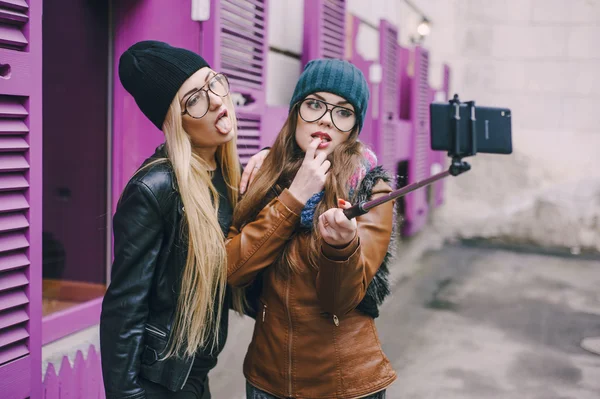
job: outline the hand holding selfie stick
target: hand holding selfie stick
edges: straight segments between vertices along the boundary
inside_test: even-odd
[[[456,176],[467,171],[471,168],[470,164],[462,160],[463,157],[471,156],[475,155],[477,150],[476,143],[476,133],[475,101],[470,101],[465,103],[470,107],[470,119],[469,130],[472,151],[468,153],[460,153],[460,146],[459,133],[460,113],[459,111],[461,103],[456,93],[453,99],[448,102],[455,107],[455,112],[453,117],[454,125],[452,131],[453,146],[452,150],[448,152],[448,156],[452,157],[452,163],[447,171],[441,172],[421,181],[416,182],[396,190],[382,197],[372,200],[359,203],[343,211],[347,218],[351,219],[367,213],[371,209],[377,206],[397,198],[401,197],[422,187],[427,186],[439,180],[451,175]]]

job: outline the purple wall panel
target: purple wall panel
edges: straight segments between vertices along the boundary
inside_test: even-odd
[[[395,148],[396,158],[399,160],[409,160],[411,156],[410,149],[411,138],[412,129],[412,125],[409,121],[400,119],[395,122],[396,141],[395,142],[396,147]]]
[[[76,331],[98,324],[101,310],[102,297],[100,297],[77,305],[61,311],[55,312],[43,318],[43,326],[42,345],[52,342]]]
[[[107,141],[108,55],[108,3],[83,0],[44,0],[43,49],[44,56],[43,67],[43,123],[44,127],[43,166],[44,173],[43,196],[44,200],[43,231],[65,249],[64,267],[59,266],[61,262],[48,263],[44,269],[44,276],[48,278],[104,283],[105,279],[106,223]]]
[[[95,348],[92,344],[88,349],[86,357],[81,351],[77,351],[73,366],[65,355],[62,360],[60,365],[49,364],[42,382],[43,390],[43,396],[38,396],[43,399],[103,399],[105,396],[102,378],[100,358],[97,353]]]
[[[174,6],[173,0],[147,0],[143,1],[121,1],[113,2],[114,14],[114,73],[113,112],[113,163],[112,206],[114,211],[119,197],[124,186],[145,158],[151,155],[156,147],[164,141],[164,135],[141,112],[133,99],[122,86],[118,78],[118,63],[120,55],[131,45],[140,40],[163,40],[174,46],[183,47],[199,53],[201,38],[201,24],[191,20],[191,4],[188,0],[180,6]]]
[[[262,121],[260,140],[260,148],[264,148],[266,146],[272,146],[274,141],[276,138],[288,117],[288,106],[270,106],[265,109],[261,119]]]
[[[411,118],[410,110],[411,92],[411,79],[408,73],[409,60],[411,56],[410,49],[399,46],[398,56],[399,74],[399,79],[398,81],[399,87],[398,91],[399,95],[399,116],[401,119],[408,120]]]

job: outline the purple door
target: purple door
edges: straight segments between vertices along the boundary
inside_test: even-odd
[[[41,30],[42,0],[0,0],[0,391],[3,397],[20,398],[41,396],[41,232],[42,160],[41,59],[42,53]]]

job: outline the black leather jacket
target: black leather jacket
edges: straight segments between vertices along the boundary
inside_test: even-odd
[[[111,274],[111,283],[103,299],[100,327],[100,337],[103,375],[107,399],[129,399],[146,398],[145,392],[139,383],[139,376],[175,391],[180,390],[184,386],[193,367],[194,373],[206,373],[216,365],[216,357],[223,347],[227,336],[228,313],[230,294],[228,289],[220,323],[219,347],[211,355],[200,349],[194,358],[173,357],[161,359],[170,338],[180,285],[180,277],[185,265],[188,242],[180,235],[183,211],[173,172],[168,162],[161,162],[139,172],[127,184],[119,201],[113,222],[114,240],[114,261]],[[219,211],[219,221],[223,230],[227,232],[231,218],[231,208],[225,207]],[[145,163],[157,157],[166,157],[162,146]]]

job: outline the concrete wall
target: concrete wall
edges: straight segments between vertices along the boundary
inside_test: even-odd
[[[415,4],[433,20],[432,31],[425,44],[431,51],[432,63],[431,82],[440,75],[436,70],[443,61],[452,65],[451,92],[458,92],[463,100],[474,99],[480,104],[510,106],[513,111],[514,156],[504,157],[478,155],[472,161],[474,170],[447,183],[447,203],[433,219],[436,227],[443,236],[489,237],[548,246],[571,247],[575,253],[585,247],[600,250],[600,159],[595,156],[600,148],[600,52],[600,0],[415,0]],[[400,19],[414,23],[416,17],[408,12]],[[402,39],[407,40],[406,32],[401,29]]]

